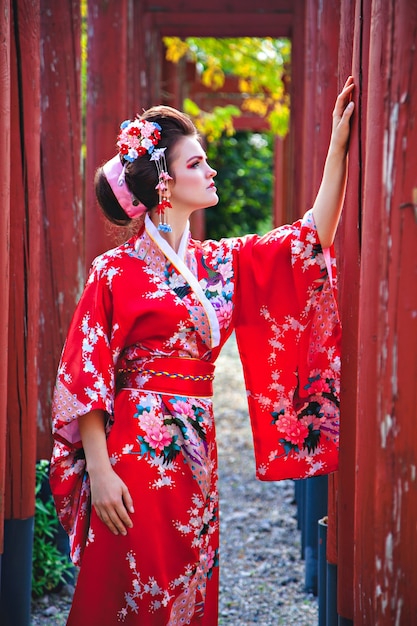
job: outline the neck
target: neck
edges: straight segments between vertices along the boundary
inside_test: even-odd
[[[189,216],[188,214],[183,214],[179,212],[168,209],[166,216],[167,216],[167,220],[172,229],[172,232],[166,232],[160,231],[160,234],[175,251],[178,252],[179,246],[186,227]],[[155,227],[158,227],[159,221],[159,216],[155,209],[150,212],[150,217]]]

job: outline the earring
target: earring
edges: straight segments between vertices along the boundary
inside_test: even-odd
[[[171,232],[172,228],[169,224],[166,217],[165,210],[173,208],[167,196],[168,188],[167,182],[173,178],[167,173],[167,166],[165,156],[165,152],[166,148],[161,148],[159,149],[155,149],[152,153],[151,160],[155,161],[155,164],[157,168],[158,178],[158,183],[155,188],[158,192],[159,200],[157,207],[159,218],[158,230],[162,232]]]

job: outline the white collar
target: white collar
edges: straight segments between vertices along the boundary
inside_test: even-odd
[[[148,214],[145,215],[145,228],[149,236],[159,247],[172,264],[183,277],[190,286],[206,312],[209,321],[211,333],[211,348],[217,347],[220,343],[220,328],[218,319],[214,308],[210,301],[206,296],[198,280],[186,265],[185,258],[189,236],[189,223],[188,221],[180,242],[178,254],[161,235],[153,223]]]
[[[145,227],[149,235],[157,244],[167,257],[171,259],[171,255],[174,254],[179,257],[184,262],[189,238],[190,228],[189,219],[187,221],[180,243],[177,253],[162,236],[155,225],[153,223],[148,214],[145,214]]]

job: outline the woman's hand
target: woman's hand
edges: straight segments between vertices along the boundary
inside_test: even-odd
[[[110,466],[106,470],[90,474],[91,493],[92,497],[92,503],[100,520],[105,524],[113,534],[118,535],[118,534],[127,535],[127,528],[132,528],[133,524],[129,514],[134,512],[132,499],[126,485]]]
[[[323,249],[332,245],[340,218],[345,192],[347,172],[347,155],[350,131],[350,120],[355,106],[351,100],[354,84],[353,78],[349,76],[336,100],[333,115],[332,132],[320,187],[313,206],[313,213],[320,241]]]
[[[332,132],[331,137],[329,151],[339,152],[344,155],[347,153],[349,136],[350,134],[350,119],[354,110],[354,104],[352,100],[352,93],[355,87],[353,77],[349,76],[342,90],[337,98],[333,112]]]
[[[126,485],[112,468],[108,454],[105,430],[105,415],[103,410],[94,410],[78,418],[78,424],[85,454],[91,487],[92,503],[100,520],[116,535],[120,534],[127,535],[127,529],[133,526],[129,513],[134,513],[132,498]]]

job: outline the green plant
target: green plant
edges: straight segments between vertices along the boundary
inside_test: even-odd
[[[239,131],[233,136],[222,135],[219,140],[211,142],[207,145],[207,154],[210,165],[217,170],[215,182],[220,200],[218,205],[205,211],[207,237],[217,239],[222,237],[237,236],[255,232],[263,234],[272,227],[273,154],[273,138],[271,133],[255,133]]]
[[[56,544],[56,538],[59,525],[52,496],[45,488],[48,484],[48,477],[49,461],[41,460],[36,464],[35,511],[32,574],[32,593],[36,598],[53,590],[61,584],[67,581],[66,575],[72,571],[73,567],[67,556],[59,551]]]

